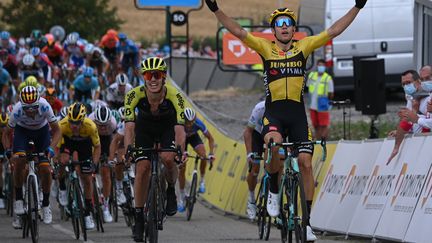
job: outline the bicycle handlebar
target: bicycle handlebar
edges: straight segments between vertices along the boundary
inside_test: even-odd
[[[326,140],[323,138],[324,139],[314,141],[300,142],[290,142],[280,143],[276,143],[271,140],[268,145],[268,149],[269,148],[276,146],[280,146],[285,148],[290,147],[298,146],[311,145],[321,145],[321,146],[323,150],[323,154],[321,160],[324,161],[326,160],[327,154],[326,144]]]
[[[176,164],[180,164],[182,155],[180,146],[176,146],[178,147],[174,149],[172,148],[145,148],[139,147],[135,148],[130,145],[129,146],[127,149],[126,156],[125,154],[126,161],[130,161],[128,160],[132,157],[133,159],[133,153],[138,152],[148,152],[152,153],[167,152],[172,152],[177,153],[179,160],[175,159]]]
[[[205,158],[202,157],[198,155],[193,156],[189,155],[186,156],[189,158],[194,158],[196,160],[200,159],[203,160],[210,161],[209,171],[210,170],[213,168],[213,164],[211,159],[207,157]]]

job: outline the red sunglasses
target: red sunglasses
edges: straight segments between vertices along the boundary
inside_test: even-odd
[[[164,78],[166,77],[166,73],[161,71],[157,71],[157,70],[155,71],[147,71],[143,73],[144,79],[149,81],[150,80],[151,80],[153,76],[155,79],[159,79]]]

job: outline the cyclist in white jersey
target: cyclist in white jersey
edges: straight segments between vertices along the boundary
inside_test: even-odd
[[[107,91],[107,95],[106,99],[111,109],[118,109],[124,105],[124,100],[126,93],[130,91],[133,88],[131,84],[129,84],[129,80],[126,74],[122,73],[121,73],[116,76],[116,82],[110,85]]]

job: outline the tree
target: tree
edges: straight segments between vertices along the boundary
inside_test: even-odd
[[[51,27],[55,25],[59,25],[63,27],[67,33],[77,31],[81,37],[91,40],[98,39],[110,28],[117,29],[124,21],[116,16],[117,8],[108,6],[109,0],[45,0],[13,0],[8,3],[0,3],[0,10],[2,14],[0,20],[7,25],[14,36],[29,36],[33,29],[40,29],[43,33],[48,32]]]

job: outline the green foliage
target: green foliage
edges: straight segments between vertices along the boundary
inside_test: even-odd
[[[63,27],[67,33],[75,31],[79,32],[82,37],[91,40],[98,39],[110,28],[117,29],[124,21],[118,18],[116,14],[117,8],[110,8],[108,4],[110,0],[82,0],[64,1],[42,0],[13,0],[9,3],[0,3],[0,7],[1,15],[0,20],[8,26],[12,34],[16,36],[29,36],[33,29],[40,29],[43,33],[48,32],[51,27],[55,25],[59,25]]]
[[[349,127],[346,121],[346,134],[347,140],[360,140],[368,138],[370,133],[370,122],[360,121],[349,124],[351,125]],[[376,125],[379,131],[379,138],[383,138],[387,137],[388,132],[394,130],[397,126],[398,120],[393,121],[378,122]],[[329,131],[329,141],[335,141],[339,140],[343,138],[343,122],[335,122],[331,124]],[[350,134],[349,132],[350,129]]]

